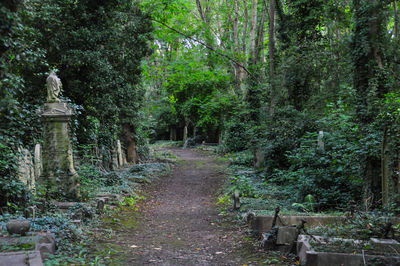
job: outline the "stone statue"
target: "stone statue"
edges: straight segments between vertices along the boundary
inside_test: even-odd
[[[54,71],[52,71],[46,80],[47,84],[47,102],[49,103],[60,102],[60,100],[58,97],[62,87],[62,85],[61,81],[57,76]]]

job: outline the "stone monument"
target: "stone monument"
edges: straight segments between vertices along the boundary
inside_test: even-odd
[[[44,128],[43,144],[42,151],[42,172],[38,181],[41,189],[45,188],[46,197],[50,198],[66,200],[76,200],[79,196],[79,191],[78,176],[74,168],[72,148],[69,133],[69,122],[74,111],[58,98],[61,90],[62,84],[60,80],[53,71],[47,78],[47,102],[44,106],[41,116]]]

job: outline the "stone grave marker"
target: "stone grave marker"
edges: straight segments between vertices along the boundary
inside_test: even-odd
[[[69,123],[74,111],[58,98],[62,85],[60,80],[53,71],[47,79],[47,102],[44,106],[41,118],[44,128],[42,155],[43,170],[39,180],[40,185],[44,186],[46,190],[46,194],[51,198],[63,198],[67,200],[76,200],[79,196],[79,191],[78,176],[74,167],[72,147],[69,132]]]

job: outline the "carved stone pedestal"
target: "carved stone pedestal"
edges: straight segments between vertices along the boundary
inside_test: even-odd
[[[74,168],[72,148],[69,133],[69,122],[74,111],[68,107],[66,103],[55,102],[53,103],[46,103],[44,107],[44,111],[41,116],[44,127],[44,131],[42,152],[43,156],[42,160],[43,164],[43,171],[39,180],[39,184],[45,189],[47,197],[52,198],[70,200],[76,200],[79,196],[79,191],[78,176]]]

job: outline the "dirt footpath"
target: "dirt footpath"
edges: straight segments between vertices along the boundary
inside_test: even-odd
[[[255,243],[244,233],[245,227],[228,222],[226,218],[219,217],[216,208],[216,199],[217,193],[224,181],[224,171],[226,164],[190,149],[169,149],[176,155],[181,158],[181,162],[176,165],[169,176],[163,178],[156,184],[151,186],[145,194],[146,200],[141,204],[139,212],[124,211],[116,217],[114,222],[104,224],[105,233],[108,225],[110,234],[108,238],[103,235],[97,242],[98,254],[105,258],[105,262],[109,265],[248,265],[267,265],[274,264],[277,260],[258,250]]]

